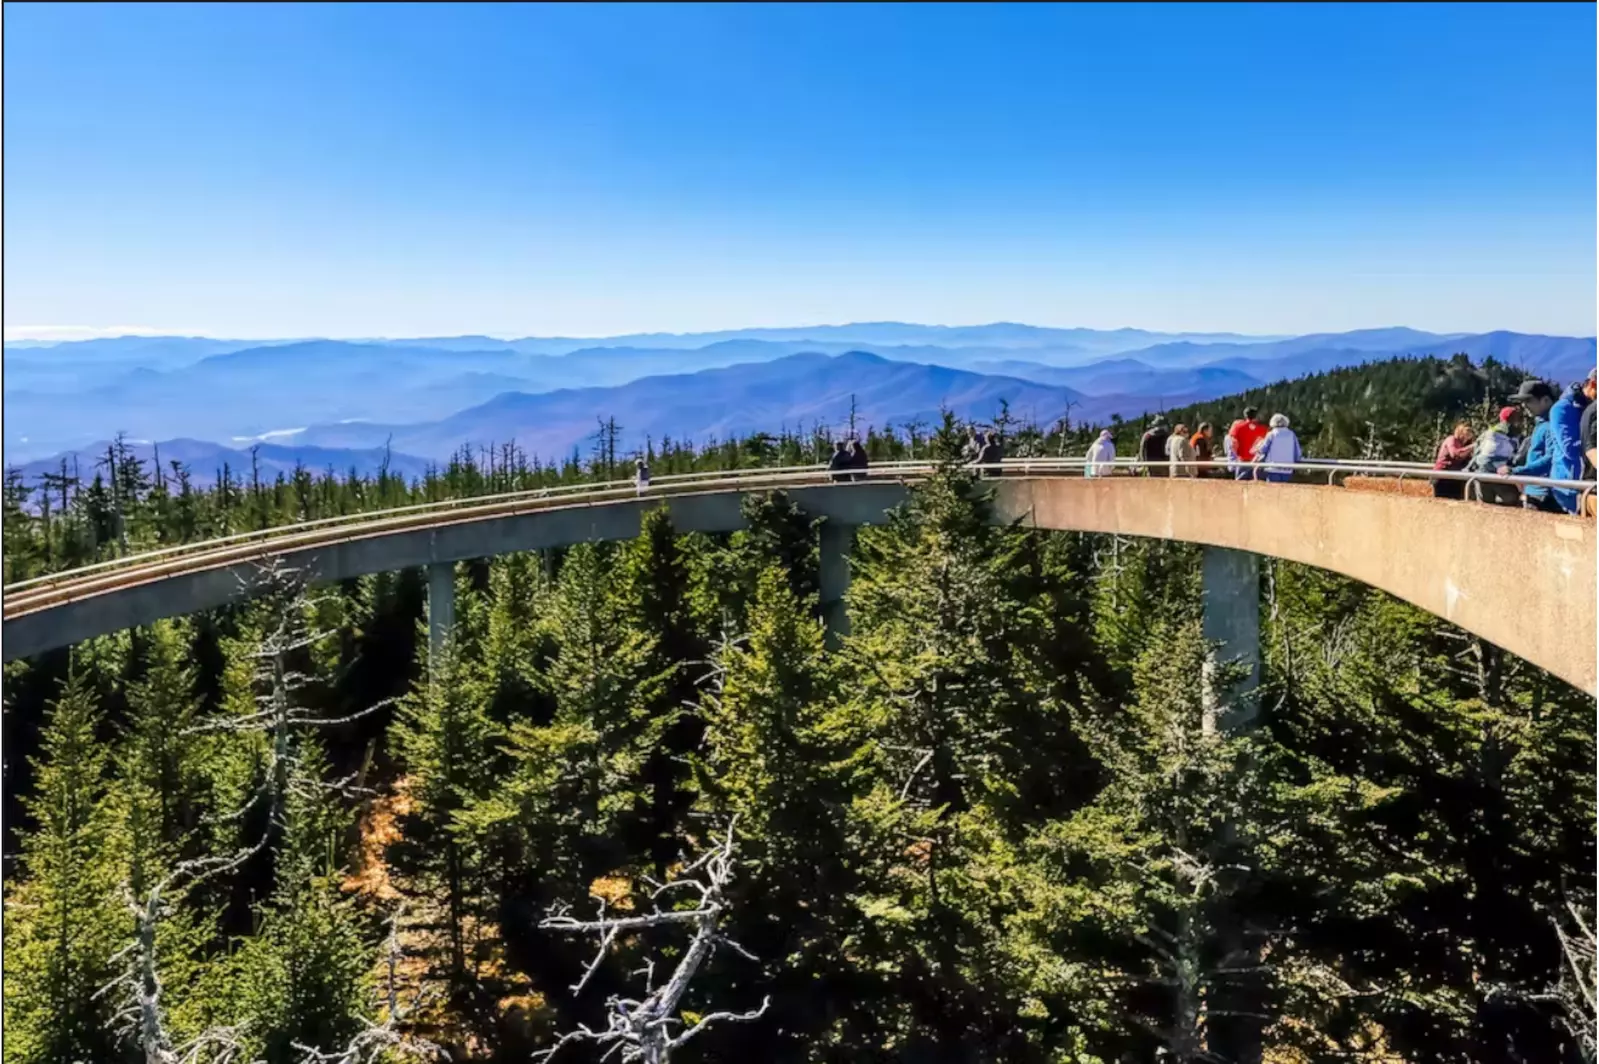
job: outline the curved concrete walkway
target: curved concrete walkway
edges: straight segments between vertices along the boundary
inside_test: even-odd
[[[1591,694],[1599,687],[1595,656],[1595,526],[1591,522],[1509,508],[1328,487],[1209,480],[1008,476],[997,481],[995,520],[1042,528],[1173,539],[1282,558],[1328,569],[1386,591],[1534,663]],[[837,526],[878,524],[906,495],[902,482],[876,479],[862,483],[695,485],[665,496],[597,500],[472,506],[400,520],[374,518],[312,535],[288,530],[260,544],[185,556],[77,579],[66,574],[47,591],[8,594],[3,631],[4,660],[22,658],[115,631],[224,605],[247,591],[260,556],[276,554],[317,582],[583,542],[634,538],[644,509],[665,505],[679,531],[726,532],[743,527],[740,504],[744,494],[781,487],[806,511]]]

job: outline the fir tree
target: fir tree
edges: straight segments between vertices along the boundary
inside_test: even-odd
[[[49,709],[38,761],[35,794],[26,804],[38,827],[24,838],[21,859],[24,881],[9,888],[6,900],[4,1005],[7,1059],[21,1062],[108,1061],[120,1059],[110,1003],[99,993],[116,971],[113,958],[129,920],[116,892],[115,825],[106,801],[107,752],[97,735],[102,719],[93,695],[80,675],[73,675]]]

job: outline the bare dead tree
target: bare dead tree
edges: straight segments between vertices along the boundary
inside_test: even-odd
[[[382,989],[383,1005],[381,1023],[370,1023],[340,1050],[324,1051],[296,1042],[292,1046],[300,1055],[301,1064],[376,1064],[404,1060],[450,1060],[449,1054],[441,1047],[430,1041],[402,1033],[400,1027],[437,996],[435,988],[421,987],[407,1004],[402,1002],[399,990],[399,964],[403,955],[398,933],[400,913],[397,909],[390,918],[386,950],[386,975]]]
[[[1564,904],[1564,912],[1553,912],[1540,905],[1561,946],[1562,962],[1559,975],[1552,985],[1531,993],[1524,987],[1496,983],[1484,988],[1485,999],[1503,998],[1554,1006],[1559,1010],[1558,1021],[1572,1036],[1586,1064],[1592,1064],[1599,1056],[1599,949],[1592,907],[1579,905],[1567,899]]]
[[[147,1064],[194,1064],[202,1060],[217,1064],[232,1064],[244,1050],[239,1027],[213,1027],[182,1046],[174,1046],[167,1031],[156,945],[157,928],[172,898],[244,863],[265,847],[266,835],[254,846],[225,857],[208,857],[181,862],[140,898],[127,883],[122,884],[125,901],[134,921],[133,941],[112,959],[124,966],[121,973],[97,992],[96,997],[117,994],[121,1005],[112,1018],[113,1029],[124,1033],[144,1050]]]
[[[1592,910],[1585,914],[1578,906],[1568,901],[1565,906],[1571,922],[1568,926],[1563,917],[1551,916],[1551,922],[1560,941],[1564,962],[1560,979],[1554,992],[1563,1009],[1563,1020],[1578,1042],[1585,1061],[1592,1063],[1599,1055],[1599,943],[1596,939],[1594,915]]]
[[[579,995],[608,955],[619,936],[647,929],[680,925],[692,928],[693,937],[669,978],[657,988],[654,983],[654,961],[632,974],[645,976],[644,998],[611,997],[607,1000],[608,1024],[602,1031],[583,1025],[561,1037],[552,1048],[535,1055],[536,1060],[547,1061],[568,1043],[585,1041],[608,1046],[602,1060],[620,1052],[620,1061],[667,1064],[672,1052],[715,1023],[753,1021],[765,1014],[771,999],[766,997],[759,1008],[745,1013],[714,1012],[674,1034],[686,1022],[679,1017],[680,1004],[697,972],[721,945],[750,960],[757,958],[718,930],[727,905],[723,892],[734,876],[734,825],[730,822],[726,837],[665,884],[644,877],[653,889],[654,912],[637,917],[608,917],[604,898],[598,900],[599,915],[594,921],[580,921],[568,915],[563,905],[540,923],[540,928],[600,936],[599,948],[580,980],[571,989]],[[698,903],[693,909],[661,909],[660,899],[677,889],[698,892]]]
[[[241,1027],[212,1027],[185,1045],[175,1046],[168,1032],[156,940],[158,926],[173,902],[214,877],[236,870],[268,847],[283,822],[284,798],[308,789],[348,797],[368,791],[355,785],[355,775],[331,783],[302,770],[293,736],[297,729],[342,724],[380,710],[389,702],[380,702],[348,716],[328,718],[303,707],[296,696],[310,679],[290,667],[290,655],[330,634],[313,628],[306,618],[318,601],[309,596],[301,573],[275,558],[258,565],[254,581],[244,581],[247,591],[265,589],[271,622],[255,654],[257,690],[254,713],[209,719],[189,727],[184,734],[215,732],[260,733],[270,736],[260,785],[238,808],[210,818],[211,823],[240,821],[256,807],[266,806],[266,828],[257,840],[230,853],[182,861],[140,896],[130,880],[121,886],[134,923],[133,941],[113,958],[123,966],[121,973],[98,992],[97,996],[116,994],[121,1005],[112,1022],[143,1050],[148,1064],[232,1064],[244,1052]],[[397,925],[391,922],[388,1009],[383,1025],[370,1025],[344,1048],[330,1055],[302,1046],[307,1064],[365,1064],[383,1054],[436,1056],[443,1050],[399,1036],[394,1025],[416,1009],[400,1010],[395,989]]]

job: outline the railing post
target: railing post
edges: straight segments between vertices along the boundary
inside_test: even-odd
[[[1206,546],[1203,550],[1202,572],[1203,634],[1207,641],[1222,644],[1214,660],[1208,662],[1204,681],[1204,697],[1207,726],[1235,733],[1254,727],[1258,713],[1256,693],[1260,675],[1259,558],[1250,552]],[[1217,664],[1241,665],[1246,671],[1242,677],[1223,687],[1212,680]]]
[[[841,523],[828,519],[822,525],[820,533],[819,572],[820,605],[827,630],[827,644],[834,649],[849,632],[849,622],[844,598],[850,582],[850,570],[849,557],[854,545],[855,526]]]
[[[429,636],[429,670],[435,675],[440,661],[445,651],[445,644],[454,623],[455,585],[454,563],[431,563],[427,570],[428,579],[427,600]]]

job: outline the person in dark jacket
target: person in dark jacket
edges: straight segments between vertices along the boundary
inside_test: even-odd
[[[1163,466],[1168,462],[1167,443],[1170,433],[1163,416],[1157,414],[1152,420],[1151,425],[1141,439],[1139,456],[1143,465],[1142,472],[1146,475],[1153,475],[1157,466]]]
[[[1593,404],[1599,388],[1599,368],[1591,369],[1583,382],[1571,386],[1551,408],[1549,417],[1552,457],[1550,479],[1574,481],[1583,479],[1583,451],[1580,432],[1581,421],[1585,410]],[[1553,488],[1551,493],[1562,512],[1576,514],[1580,505],[1578,491],[1567,488]]]
[[[1511,474],[1515,476],[1548,477],[1552,466],[1552,458],[1549,413],[1558,397],[1554,388],[1542,380],[1530,378],[1523,381],[1511,401],[1522,406],[1534,424],[1533,430],[1523,439],[1512,461]],[[1525,507],[1559,513],[1559,506],[1546,488],[1539,486],[1528,486],[1522,494]]]
[[[1004,461],[1004,451],[996,433],[991,431],[982,435],[983,443],[978,455],[977,464],[984,466],[997,466]],[[991,478],[1000,476],[1001,470],[997,468],[987,468],[979,470],[979,476]]]
[[[1194,455],[1194,460],[1198,463],[1208,463],[1214,460],[1212,444],[1213,426],[1207,422],[1201,422],[1190,440]],[[1197,475],[1201,477],[1211,476],[1215,471],[1202,464],[1198,467]]]
[[[867,479],[867,472],[869,461],[865,447],[856,440],[852,438],[849,442],[849,449],[850,459],[849,466],[854,472],[851,479],[857,481],[863,481]]]
[[[847,451],[845,441],[835,441],[833,453],[830,457],[827,468],[832,475],[830,479],[835,482],[841,482],[849,480],[850,456]]]

